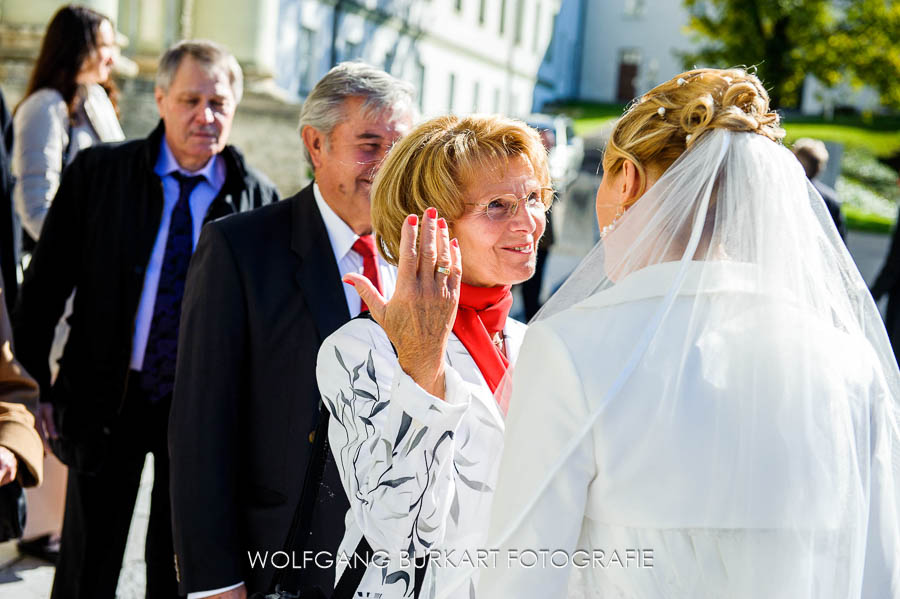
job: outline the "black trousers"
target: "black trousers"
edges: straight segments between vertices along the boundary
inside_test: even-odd
[[[132,376],[122,413],[112,431],[107,459],[98,474],[85,474],[69,469],[60,552],[50,599],[114,599],[145,458],[148,452],[154,455],[154,474],[148,530],[145,547],[146,577],[146,598],[151,599],[170,599],[178,597],[174,564],[169,491],[169,464],[166,441],[169,400],[151,405],[137,387],[138,376]]]

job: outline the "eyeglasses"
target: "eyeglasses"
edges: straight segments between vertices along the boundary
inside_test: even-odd
[[[527,197],[519,198],[512,194],[506,194],[497,196],[485,203],[465,203],[477,207],[477,213],[486,215],[491,220],[497,222],[506,221],[516,216],[520,204],[524,203],[527,210],[533,214],[542,214],[548,212],[554,193],[553,187],[542,187],[532,191]]]

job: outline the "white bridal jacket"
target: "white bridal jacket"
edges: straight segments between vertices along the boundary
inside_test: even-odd
[[[570,308],[530,326],[515,371],[503,456],[494,497],[489,542],[504,556],[533,551],[557,552],[551,566],[534,565],[534,556],[501,560],[501,566],[481,572],[478,598],[542,599],[572,597],[661,599],[665,598],[794,599],[900,596],[896,497],[887,496],[876,481],[891,481],[891,444],[886,415],[893,405],[877,375],[872,349],[828,320],[819,319],[788,298],[764,298],[754,293],[755,270],[750,265],[735,263],[690,263],[683,284],[639,363],[618,391],[607,395],[674,280],[680,264],[673,262],[643,268]],[[871,430],[871,438],[853,438],[854,426]],[[794,376],[798,371],[815,373],[809,378]],[[858,450],[858,460],[843,459]]]
[[[431,561],[426,571],[421,597],[430,597],[454,572],[467,549],[484,546],[492,488],[503,441],[503,418],[491,392],[472,357],[457,337],[451,333],[446,353],[446,391],[444,401],[425,392],[401,369],[385,330],[369,319],[354,319],[326,339],[318,354],[317,379],[324,401],[331,414],[328,439],[351,507],[346,518],[346,532],[340,547],[336,572],[338,580],[346,567],[340,556],[352,556],[363,534],[377,555],[359,585],[356,596],[386,599],[413,597],[414,564],[404,558],[431,550]],[[503,332],[510,364],[515,362],[526,326],[508,318]],[[468,599],[475,582],[467,578],[451,596]]]

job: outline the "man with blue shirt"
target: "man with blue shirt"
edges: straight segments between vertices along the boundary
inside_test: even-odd
[[[204,223],[222,216],[251,209],[278,199],[273,186],[245,163],[241,153],[226,144],[242,89],[242,73],[234,57],[216,43],[186,40],[170,48],[160,60],[155,95],[162,122],[147,138],[118,144],[96,146],[81,152],[65,171],[23,285],[14,321],[21,361],[40,383],[42,401],[53,405],[52,422],[46,422],[54,452],[70,467],[61,548],[51,598],[114,598],[143,463],[148,452],[154,455],[154,480],[146,548],[148,598],[178,596],[173,555],[166,428],[174,381],[179,322],[188,264]],[[76,290],[70,332],[55,383],[50,387],[48,355],[56,323],[72,290]]]

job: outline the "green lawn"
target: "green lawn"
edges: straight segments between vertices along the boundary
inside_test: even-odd
[[[801,137],[806,137],[842,143],[848,147],[859,147],[867,149],[878,157],[889,157],[900,152],[900,129],[886,130],[875,130],[859,126],[835,124],[824,122],[793,122],[789,121],[784,124],[787,135],[785,140],[788,144]]]
[[[893,219],[884,217],[880,215],[865,212],[860,210],[854,206],[844,204],[841,209],[848,229],[870,232],[885,234],[889,234],[894,223]]]
[[[580,102],[545,107],[544,111],[550,113],[560,113],[565,114],[574,120],[574,127],[576,135],[583,136],[590,133],[622,115],[625,108],[625,104],[599,104]]]
[[[821,117],[797,116],[786,118],[783,124],[786,131],[785,143],[789,145],[802,136],[845,144],[845,150],[856,149],[861,153],[869,155],[872,162],[876,162],[874,157],[885,158],[900,154],[900,115],[869,117],[850,115],[840,115],[826,122]],[[850,228],[869,231],[888,232],[893,222],[893,209],[886,200],[896,201],[894,193],[886,193],[876,185],[857,180],[846,180],[843,185],[845,202],[842,208]],[[563,113],[573,118],[575,133],[581,136],[588,135],[622,115],[626,105],[620,104],[595,104],[582,102],[565,104],[545,108],[547,112]],[[878,211],[868,206],[878,199]],[[847,162],[844,170],[850,168]]]
[[[866,149],[879,157],[888,157],[900,152],[900,116],[873,117],[868,119],[858,116],[838,116],[827,122],[818,117],[809,117],[799,116],[786,119],[783,125],[787,133],[786,142],[790,143],[800,137],[809,137],[842,143],[849,147],[858,147]],[[545,108],[549,112],[563,113],[573,118],[575,131],[579,136],[587,134],[620,116],[627,105],[622,104],[595,104],[582,102],[559,105]]]

